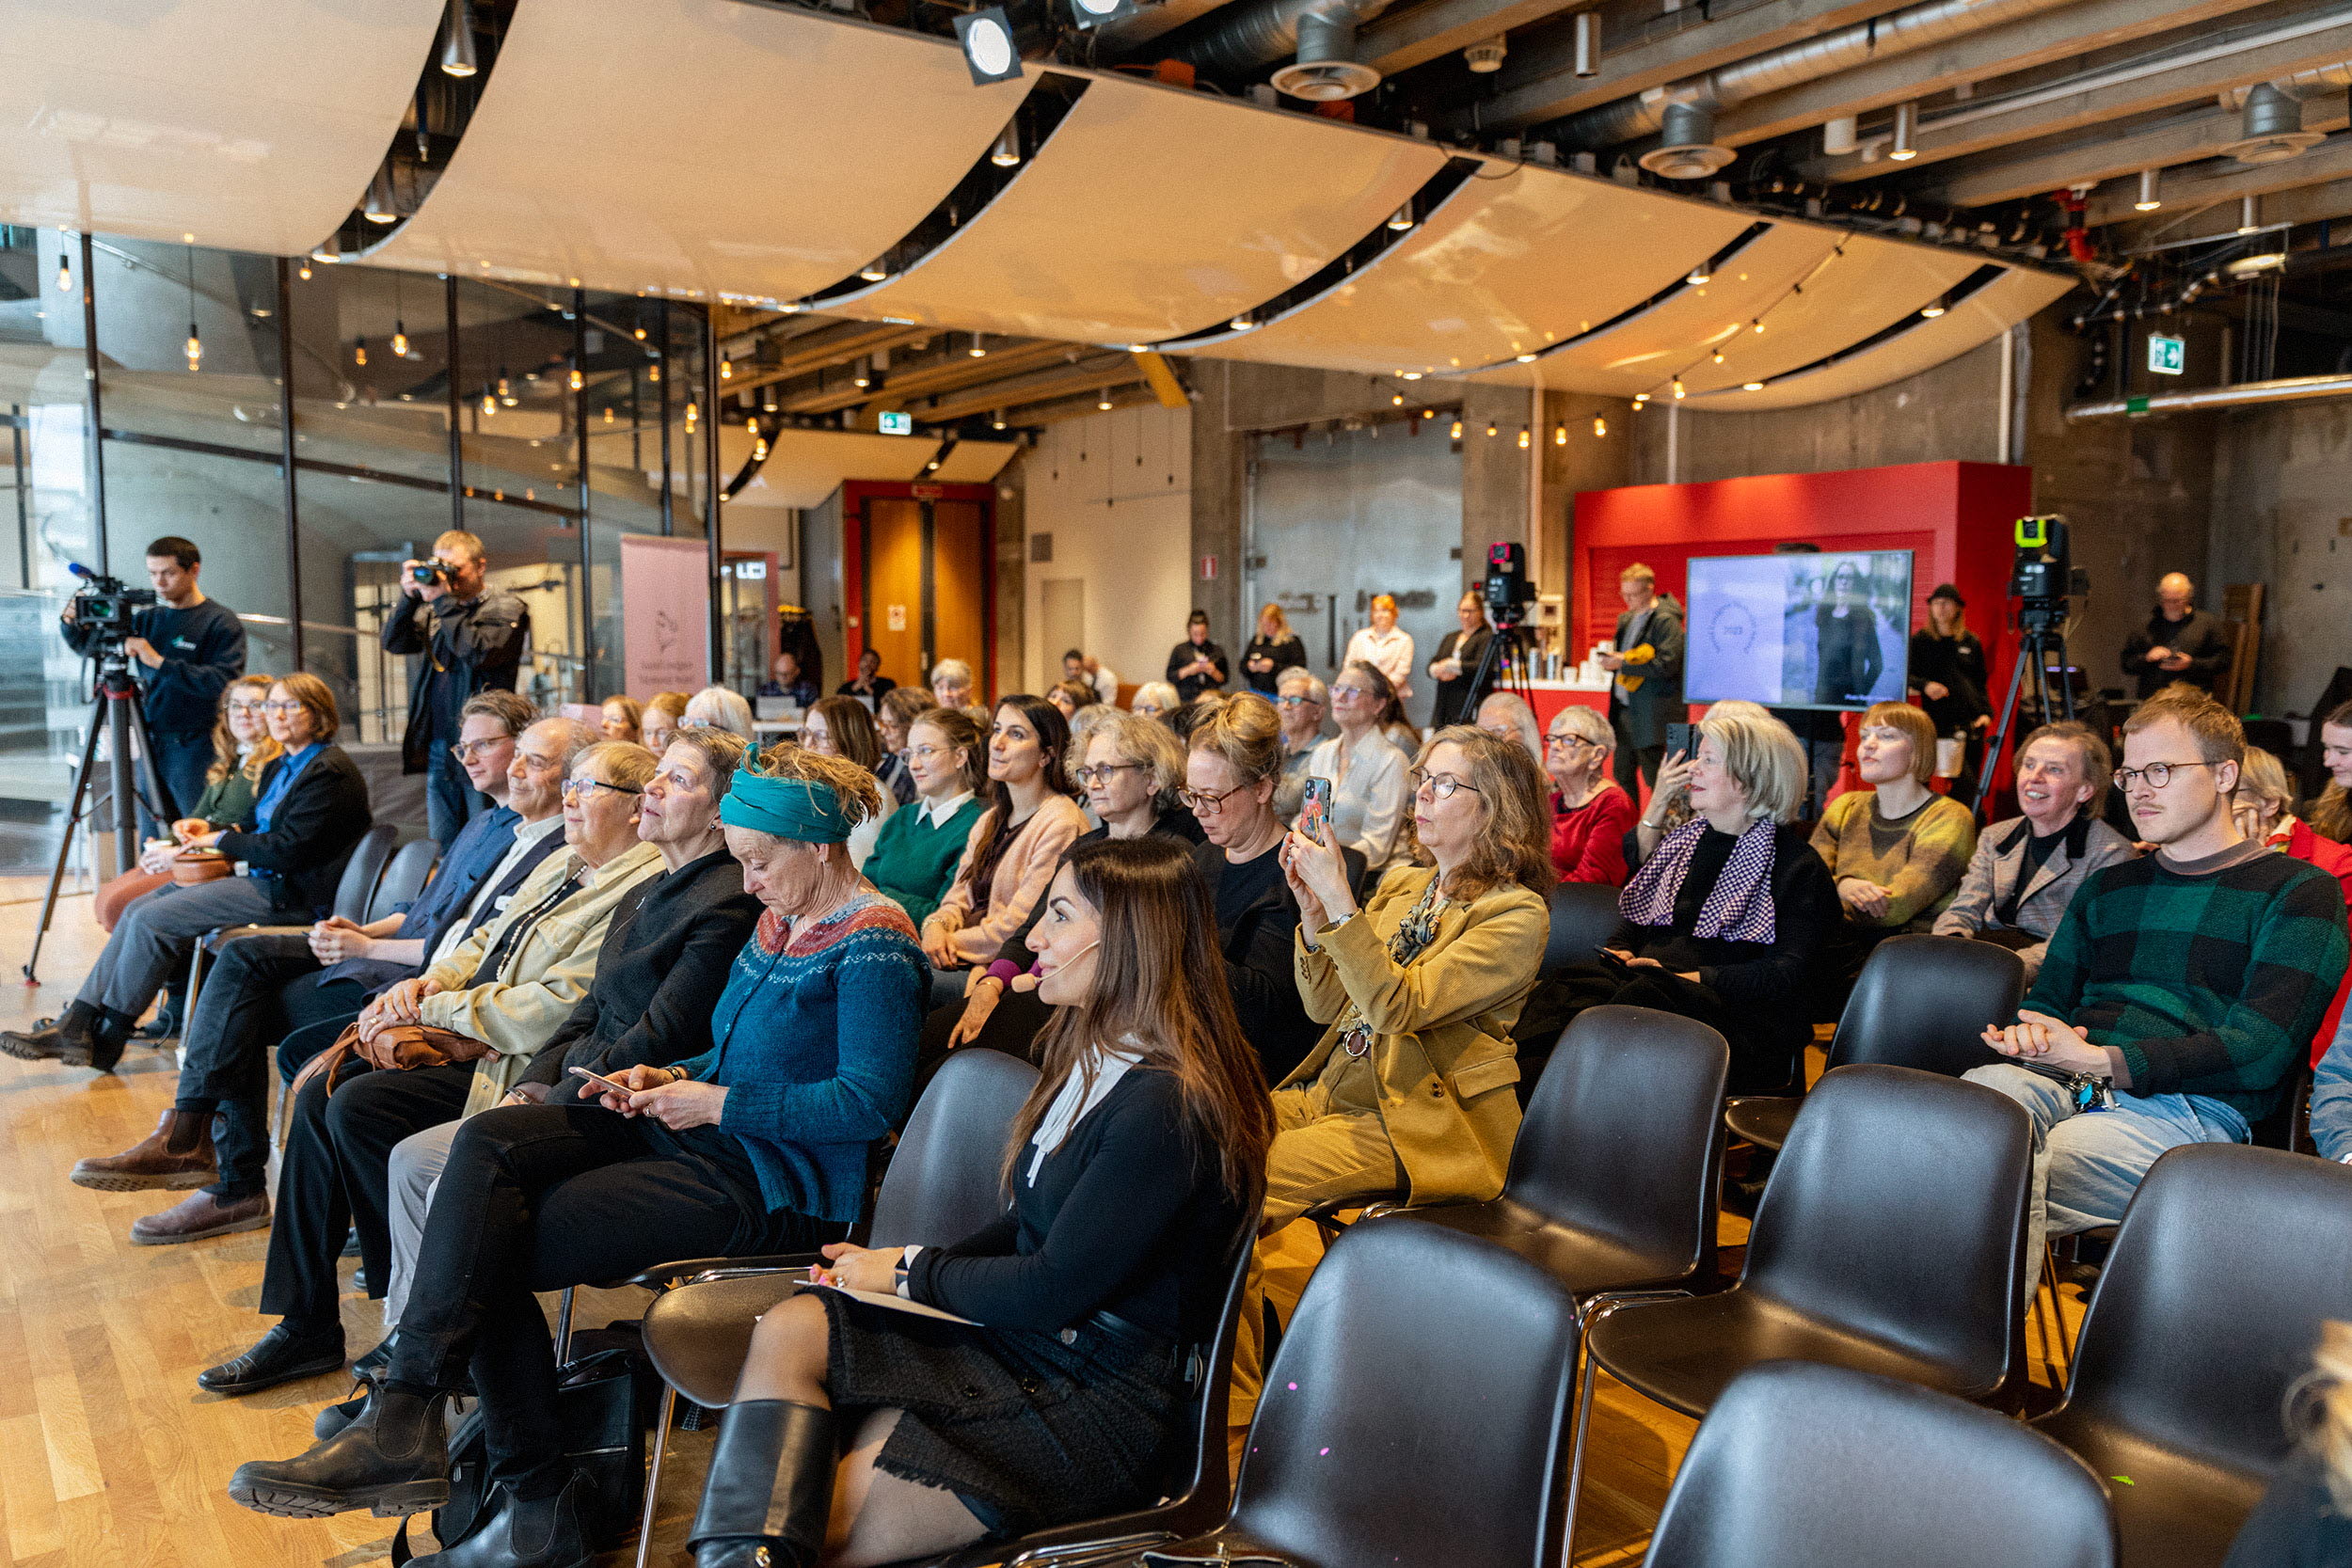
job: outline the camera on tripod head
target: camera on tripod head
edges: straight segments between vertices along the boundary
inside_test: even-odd
[[[2014,525],[2015,556],[2008,594],[2020,601],[2019,625],[2024,629],[2048,631],[2061,627],[2068,614],[2070,594],[2089,593],[2088,573],[2071,566],[2068,521],[2060,515],[2021,516]]]
[[[158,594],[151,589],[133,589],[113,576],[94,572],[79,562],[69,562],[69,570],[87,585],[72,597],[75,624],[100,637],[106,644],[118,646],[134,632],[136,610],[158,604]]]
[[[1489,623],[1499,630],[1517,628],[1525,619],[1527,609],[1537,598],[1536,588],[1527,578],[1523,546],[1514,542],[1497,542],[1489,547],[1486,571],[1483,582],[1483,596]]]

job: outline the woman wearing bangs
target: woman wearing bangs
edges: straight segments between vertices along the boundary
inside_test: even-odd
[[[790,1298],[761,1321],[719,1436],[691,1539],[700,1568],[847,1568],[931,1555],[984,1538],[1113,1513],[1149,1500],[1185,1399],[1178,1364],[1184,1345],[1209,1338],[1221,1305],[1229,1248],[1256,1208],[1272,1124],[1254,1056],[1240,1036],[1225,986],[1210,897],[1183,842],[1147,837],[1101,841],[1074,849],[1056,875],[1031,938],[1052,1019],[1043,1037],[1043,1073],[1016,1120],[1003,1164],[1009,1209],[1000,1219],[949,1244],[828,1245],[829,1284],[903,1297],[973,1321],[955,1325],[816,1290]]]

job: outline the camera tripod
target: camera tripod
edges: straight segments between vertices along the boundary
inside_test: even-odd
[[[140,705],[140,694],[119,640],[100,652],[91,711],[59,847],[47,884],[30,955],[21,969],[25,984],[37,984],[36,966],[52,919],[75,833],[89,810],[90,788],[102,725],[109,738],[109,790],[114,817],[115,876],[124,875],[137,866],[138,808],[142,803],[158,822],[167,824],[176,818],[175,803],[155,765],[151,739]],[[136,736],[136,769],[144,774],[145,795],[135,788],[132,741]]]
[[[1524,642],[1526,629],[1516,621],[1495,625],[1471,678],[1467,710],[1456,717],[1456,722],[1475,724],[1477,707],[1486,696],[1501,690],[1518,695],[1533,710],[1533,692],[1528,684],[1529,652]],[[1518,673],[1516,685],[1505,685],[1500,677],[1489,687],[1488,678],[1506,666],[1502,657],[1506,650],[1519,655],[1516,666]]]
[[[1992,791],[1997,763],[2017,721],[2022,688],[2029,666],[2035,674],[2035,702],[2043,722],[2050,722],[2062,710],[2064,720],[2074,721],[2076,714],[2062,627],[2064,606],[2062,600],[2056,606],[2028,603],[2022,613],[2020,644],[2009,689],[1988,744],[1972,812],[1979,816]],[[2051,655],[2056,655],[2055,673],[2051,662]]]

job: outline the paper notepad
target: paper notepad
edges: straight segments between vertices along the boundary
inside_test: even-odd
[[[979,1326],[973,1321],[924,1304],[898,1297],[894,1294],[850,1289],[812,1279],[803,1288],[831,1291],[875,1307],[969,1326]]]

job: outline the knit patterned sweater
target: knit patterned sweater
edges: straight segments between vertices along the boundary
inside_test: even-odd
[[[727,1087],[719,1128],[742,1141],[771,1212],[788,1210],[831,1223],[855,1221],[863,1203],[869,1148],[904,1117],[929,978],[914,927],[897,903],[865,889],[829,917],[797,930],[771,910],[739,957],[711,1018],[712,1050],[675,1065],[691,1077]]]
[[[2199,874],[2204,863],[2169,863],[2157,854],[2122,862],[2094,872],[2067,908],[2024,1008],[2066,1020],[2096,1045],[2119,1051],[2129,1075],[2128,1093],[2146,1096],[2178,1093],[2219,1099],[2254,1123],[2269,1113],[2328,1006],[2347,958],[2345,900],[2332,877],[2284,855],[2262,854]]]
[[[1890,819],[1877,813],[1875,791],[1850,791],[1831,802],[1810,840],[1836,881],[1852,877],[1890,890],[1886,912],[1871,925],[1892,930],[1928,931],[1955,893],[1974,853],[1976,834],[1973,814],[1949,796],[1935,795],[1906,817]]]

